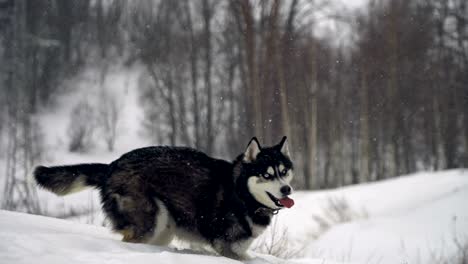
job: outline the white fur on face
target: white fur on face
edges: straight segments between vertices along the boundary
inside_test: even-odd
[[[279,171],[282,172],[285,168],[283,164],[280,164],[278,167]]]
[[[269,166],[267,170],[267,173],[271,175],[274,175],[274,171],[273,167]]]
[[[282,185],[280,181],[276,180],[269,180],[267,181],[263,180],[261,176],[252,176],[248,178],[247,185],[250,192],[255,199],[260,203],[272,209],[275,209],[279,208],[269,197],[266,192],[270,193],[276,197],[281,197],[280,189]]]
[[[283,180],[288,184],[290,183],[294,176],[293,172],[292,170],[288,170],[287,174],[283,177]]]
[[[248,188],[253,197],[260,203],[270,208],[275,209],[279,208],[271,199],[266,192],[268,192],[272,195],[279,199],[283,196],[280,190],[284,185],[290,185],[290,181],[293,179],[293,174],[292,170],[288,170],[288,173],[283,177],[272,180],[267,180],[260,176],[253,176],[249,177],[247,182]],[[267,171],[270,175],[274,175],[275,168],[269,166]],[[284,169],[284,165],[281,164],[277,167]]]

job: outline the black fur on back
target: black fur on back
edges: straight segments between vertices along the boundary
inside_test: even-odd
[[[103,199],[103,208],[113,223],[116,230],[132,229],[136,236],[142,236],[154,227],[154,215],[158,210],[153,198],[161,200],[166,206],[178,226],[186,230],[199,233],[210,241],[216,238],[222,237],[229,226],[239,221],[238,216],[245,213],[245,205],[241,203],[234,189],[233,163],[222,160],[212,158],[201,152],[190,148],[180,147],[148,147],[129,152],[111,164],[112,170],[111,176],[101,191]],[[131,207],[122,210],[116,197],[132,197],[138,209]],[[245,236],[250,235],[247,230]]]

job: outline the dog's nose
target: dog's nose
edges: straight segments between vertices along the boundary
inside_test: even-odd
[[[291,193],[291,187],[288,185],[284,185],[286,186],[282,186],[280,189],[281,193],[284,195],[290,195]]]

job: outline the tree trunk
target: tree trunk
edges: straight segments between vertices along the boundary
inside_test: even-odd
[[[190,56],[189,54],[190,62],[191,91],[193,103],[192,104],[192,113],[194,121],[194,147],[200,150],[201,144],[201,136],[200,129],[201,131],[200,118],[200,114],[198,92],[198,69],[197,71],[198,52],[199,50],[196,41],[193,28],[193,23],[191,13],[191,11],[188,0],[183,3],[184,5],[185,14],[187,21],[187,27],[189,32],[190,38]]]
[[[247,99],[247,114],[250,120],[248,126],[251,130],[253,134],[260,138],[263,138],[262,127],[263,121],[261,105],[262,100],[260,92],[260,88],[258,85],[258,72],[256,56],[256,36],[254,26],[253,8],[251,5],[249,0],[240,0],[240,8],[243,19],[244,29],[245,29],[244,36],[245,55],[246,57],[248,79],[249,81]]]
[[[203,22],[204,34],[203,40],[205,51],[204,55],[205,65],[204,79],[206,92],[207,96],[207,106],[206,141],[206,152],[212,155],[215,138],[213,132],[213,103],[212,101],[213,95],[211,78],[212,74],[212,49],[211,40],[212,36],[211,27],[211,22],[213,15],[213,6],[210,6],[209,0],[203,0],[202,5]]]
[[[361,74],[361,85],[359,90],[360,98],[360,120],[360,156],[359,177],[358,182],[365,182],[370,181],[370,164],[369,160],[370,154],[370,140],[371,136],[369,132],[369,92],[367,80],[368,79],[366,66],[363,67]]]

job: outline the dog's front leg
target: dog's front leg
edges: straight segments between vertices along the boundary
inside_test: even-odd
[[[229,242],[218,240],[217,240],[213,243],[213,247],[216,251],[219,254],[226,257],[239,260],[248,260],[253,258],[248,254],[247,250],[250,246],[252,243],[253,239],[244,239],[234,242]]]
[[[220,240],[215,240],[212,245],[213,245],[213,247],[218,254],[222,256],[234,259],[240,259],[240,255],[239,257],[235,252],[232,251],[231,247],[232,243]]]
[[[237,254],[240,258],[238,259],[245,260],[249,260],[253,258],[247,251],[251,245],[253,241],[252,237],[248,239],[244,239],[231,244],[231,250]]]

